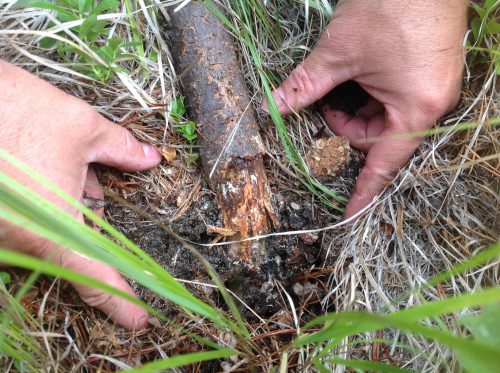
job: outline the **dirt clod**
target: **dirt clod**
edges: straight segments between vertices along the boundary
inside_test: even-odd
[[[310,168],[312,175],[319,180],[325,180],[340,175],[348,166],[351,150],[348,139],[345,137],[336,136],[338,137],[325,137],[318,139],[313,142],[309,152],[306,156],[306,161]]]
[[[306,281],[304,284],[297,283],[293,285],[293,290],[296,295],[303,301],[307,299],[312,300],[321,300],[324,295],[324,290],[317,285]]]
[[[265,317],[273,315],[282,308],[279,283],[292,296],[297,297],[292,288],[312,266],[318,265],[321,260],[320,246],[321,242],[320,235],[306,233],[300,237],[296,236],[281,236],[271,237],[252,243],[250,250],[260,250],[263,259],[257,267],[244,266],[241,260],[236,260],[229,255],[232,246],[195,246],[199,251],[211,264],[220,276],[226,287],[239,297],[247,305],[260,315]],[[151,221],[144,221],[131,210],[114,204],[108,210],[108,216],[118,228],[135,242],[175,277],[193,281],[199,284],[212,282],[204,267],[186,250]],[[222,231],[213,227],[222,227],[222,216],[213,193],[204,192],[194,198],[187,211],[179,220],[168,221],[168,214],[152,216],[152,221],[159,221],[169,226],[184,239],[206,245],[215,242],[224,242],[226,238]],[[275,200],[281,200],[285,203],[277,203],[276,209],[284,230],[296,229],[305,230],[330,224],[313,215],[313,207],[309,201],[301,200],[299,205],[295,195],[278,193]],[[224,308],[224,303],[214,288],[200,285],[187,285],[190,291],[202,299],[216,306]],[[169,303],[162,301],[147,290],[134,285],[138,294],[152,306],[168,316],[172,315],[173,309]],[[252,317],[243,306],[241,310],[246,317]],[[301,209],[295,210],[292,205],[297,205]],[[168,210],[169,206],[162,206]]]

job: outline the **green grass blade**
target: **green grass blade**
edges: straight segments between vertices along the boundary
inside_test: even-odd
[[[314,358],[312,361],[313,366],[319,371],[317,372],[324,373],[331,373],[331,370],[325,367],[320,361],[321,360]]]
[[[18,169],[26,174],[40,184],[44,186],[71,206],[81,212],[87,218],[96,224],[131,251],[142,259],[154,270],[157,269],[159,274],[164,273],[163,268],[139,248],[132,242],[103,219],[98,216],[91,210],[86,207],[81,203],[44,178],[22,162],[1,149],[0,150],[0,158],[4,158],[6,160]]]
[[[61,278],[68,281],[90,286],[118,296],[128,301],[138,305],[159,318],[163,318],[163,316],[143,302],[127,293],[117,289],[100,281],[65,268],[43,260],[17,252],[1,248],[0,249],[0,262],[34,271]]]
[[[345,324],[330,324],[322,331],[301,337],[294,341],[293,345],[298,346],[309,344],[318,344],[328,340],[341,341],[348,336],[389,328],[396,328],[414,335],[421,335],[426,338],[436,341],[451,348],[457,355],[463,364],[469,368],[474,367],[475,371],[480,371],[486,373],[494,373],[500,365],[500,346],[490,346],[477,341],[458,336],[448,332],[441,331],[435,328],[423,326],[415,322],[410,322],[383,315],[379,315],[360,312],[355,312],[351,313],[344,313],[338,314]],[[327,355],[331,351],[323,350],[320,357]]]
[[[500,256],[500,243],[496,243],[491,245],[485,250],[469,259],[465,262],[457,265],[450,270],[441,273],[436,276],[428,281],[422,288],[427,288],[432,287],[470,269],[477,267],[497,258]]]
[[[160,372],[169,369],[195,364],[200,362],[218,359],[222,359],[237,355],[239,353],[232,349],[223,348],[212,351],[200,352],[170,357],[170,358],[158,361],[150,362],[139,368],[126,371],[130,373],[151,373]]]
[[[5,175],[0,174],[0,180],[9,184],[15,191],[22,191],[22,198],[11,194],[11,199],[17,199],[10,208],[17,209],[19,213],[32,211],[28,206],[21,206],[26,203],[25,198],[29,195],[31,203],[44,207],[52,212],[52,218],[58,220],[51,225],[52,230],[39,231],[35,232],[63,246],[68,246],[89,256],[111,265],[158,293],[177,304],[212,320],[221,326],[221,316],[219,312],[194,297],[157,263],[134,244],[110,225],[87,208],[12,156],[0,149],[0,157],[4,158],[36,181],[42,184],[71,205],[82,212],[89,219],[100,226],[118,241],[123,244],[143,261],[139,261],[132,254],[115,244],[106,237],[78,221],[71,216],[63,213],[54,206],[42,200],[30,190]],[[100,250],[100,255],[96,256],[96,252],[80,245],[82,239],[93,238],[104,250]],[[40,211],[34,210],[35,216],[30,217],[37,222],[52,222],[51,217],[46,215],[42,216]],[[74,225],[67,229],[65,235],[58,235],[63,225]],[[231,327],[233,331],[241,330],[226,319],[224,324]],[[69,237],[74,237],[72,246],[67,242],[61,242],[58,238],[62,238],[66,241]],[[166,283],[168,287],[152,280],[151,275]],[[28,225],[35,229],[34,224],[27,222]],[[131,266],[135,266],[134,273],[131,273]],[[75,232],[82,234],[75,238]],[[145,277],[146,269],[150,274]],[[189,300],[189,304],[186,304],[185,300]]]
[[[145,270],[141,261],[134,258],[129,252],[125,251],[108,239],[72,216],[65,213],[49,203],[38,198],[28,189],[0,173],[0,180],[22,192],[22,196],[6,188],[2,188],[0,183],[0,199],[2,204],[18,214],[17,216],[6,210],[0,210],[0,216],[16,224],[31,230],[37,234],[63,246],[80,252],[92,258],[111,265],[145,285],[158,290],[168,299],[206,317],[218,319],[218,313],[214,309],[195,298],[181,285],[174,280],[170,275],[164,276],[168,281],[168,288],[159,286],[156,282],[151,282],[151,277]]]
[[[326,359],[321,362],[345,366],[350,368],[357,369],[365,370],[371,372],[376,372],[399,373],[409,373],[410,371],[406,369],[401,368],[391,365],[383,363],[371,361],[363,360],[356,360],[336,358],[337,359]]]
[[[5,354],[18,362],[22,362],[26,367],[32,371],[40,371],[39,362],[44,361],[45,354],[41,349],[37,341],[25,334],[25,325],[35,329],[41,329],[38,321],[34,319],[30,313],[26,312],[19,300],[30,287],[32,280],[40,274],[35,271],[17,293],[15,298],[9,293],[3,284],[0,284],[0,297],[2,306],[0,314],[0,355]]]
[[[220,326],[228,325],[228,320],[223,320],[221,313],[199,300],[190,293],[169,274],[158,265],[148,266],[149,262],[155,262],[150,258],[146,263],[141,259],[146,256],[145,252],[139,259],[132,253],[122,248],[95,230],[89,227],[40,197],[30,190],[4,174],[0,172],[0,201],[7,209],[0,210],[0,215],[10,218],[12,222],[31,230],[35,233],[59,244],[111,265],[140,283],[189,311],[197,313],[208,318]],[[152,281],[152,276],[156,278],[162,281]],[[7,208],[15,213],[9,213]]]
[[[500,288],[491,288],[476,293],[466,294],[460,296],[452,297],[432,302],[427,302],[421,305],[413,307],[386,315],[389,320],[393,319],[408,322],[416,322],[427,318],[434,317],[469,307],[473,307],[482,306],[495,303],[500,302]],[[319,324],[349,319],[348,315],[367,314],[364,312],[347,312],[343,313],[332,313],[320,316],[312,320],[303,327],[306,329]]]

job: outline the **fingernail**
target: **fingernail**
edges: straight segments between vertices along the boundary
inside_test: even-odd
[[[283,89],[280,87],[273,91],[272,95],[273,97],[279,112],[282,112],[283,108],[285,105],[283,98]],[[266,99],[265,100],[261,106],[261,108],[265,113],[269,114],[269,101],[270,100]]]
[[[158,152],[156,148],[150,144],[142,143],[143,151],[144,155],[147,157],[157,156],[158,154]]]
[[[149,323],[148,318],[149,320],[150,316],[151,315],[147,314],[142,316],[135,322],[136,328],[137,326],[140,330],[141,329],[148,327]]]

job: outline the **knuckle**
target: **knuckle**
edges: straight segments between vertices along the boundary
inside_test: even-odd
[[[118,306],[115,296],[111,293],[97,288],[84,286],[86,287],[79,289],[79,293],[83,301],[92,307],[98,308],[109,314],[113,314]],[[100,268],[107,271],[105,278],[96,278],[104,282],[109,286],[116,289],[122,288],[121,284],[123,280],[119,274],[114,269],[104,267]]]
[[[129,151],[135,150],[137,143],[135,139],[129,131],[123,127],[117,125],[117,129],[120,133],[121,139],[121,143],[122,149]]]
[[[85,127],[88,132],[90,138],[94,140],[98,137],[102,136],[107,131],[107,127],[105,124],[104,118],[96,111],[90,107],[87,108],[91,110],[82,110],[82,116],[84,119]]]
[[[74,112],[76,119],[75,121],[80,123],[81,130],[84,134],[84,138],[87,138],[91,145],[101,134],[102,130],[102,124],[103,120],[102,116],[89,105],[78,105],[78,107]]]
[[[70,108],[69,112],[73,120],[81,125],[86,126],[99,122],[100,115],[92,107],[92,106],[81,100],[73,96],[67,95],[64,97],[66,102],[64,103],[66,107]]]
[[[75,272],[88,276],[101,281],[114,288],[119,288],[122,280],[119,274],[113,269],[81,254],[73,251],[65,250],[59,254],[59,264],[63,267],[68,268]],[[76,288],[82,300],[92,307],[96,307],[109,313],[115,303],[113,295],[100,289],[91,286],[81,285],[76,286]]]
[[[87,125],[96,126],[102,121],[102,116],[96,111],[92,108],[88,106],[85,106],[82,110],[81,114],[85,121]]]
[[[51,253],[54,249],[54,244],[47,240],[43,239],[37,239],[37,241],[28,252],[29,255],[32,255],[41,258],[45,258],[49,257]]]
[[[0,242],[5,248],[43,259],[49,257],[52,251],[55,250],[56,245],[53,242],[36,235],[28,230],[19,227],[7,222],[0,220]]]
[[[460,89],[457,89],[444,85],[437,84],[431,88],[422,89],[420,94],[419,105],[424,113],[427,114],[430,120],[435,120],[445,114],[457,104],[460,94]]]
[[[382,183],[386,183],[390,182],[394,178],[397,173],[397,170],[403,165],[395,164],[388,167],[381,167],[370,164],[367,164],[363,170],[367,179],[376,181]],[[385,184],[381,184],[381,187],[385,187]]]
[[[421,106],[424,110],[430,114],[439,116],[444,109],[447,105],[447,97],[440,92],[432,91],[428,91],[421,99]]]
[[[113,301],[113,297],[111,294],[107,293],[97,290],[92,290],[94,291],[89,291],[89,293],[83,296],[82,295],[82,300],[88,304],[89,306],[94,307],[101,309],[108,309],[110,305],[112,305]]]
[[[306,94],[312,89],[313,85],[309,75],[303,64],[300,64],[292,73],[290,77],[290,90],[295,93],[299,94]]]

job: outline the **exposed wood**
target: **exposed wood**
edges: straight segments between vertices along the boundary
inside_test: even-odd
[[[200,135],[200,156],[203,169],[212,190],[216,192],[218,202],[224,218],[223,232],[231,232],[241,239],[266,233],[271,229],[271,224],[279,225],[270,203],[270,189],[268,185],[262,159],[264,148],[259,134],[257,121],[250,100],[235,49],[233,37],[226,31],[222,23],[202,5],[192,2],[175,13],[171,13],[171,18],[173,53],[186,98],[189,116],[197,122]],[[250,252],[248,245],[241,245],[237,256],[247,261],[253,261],[255,253]]]

